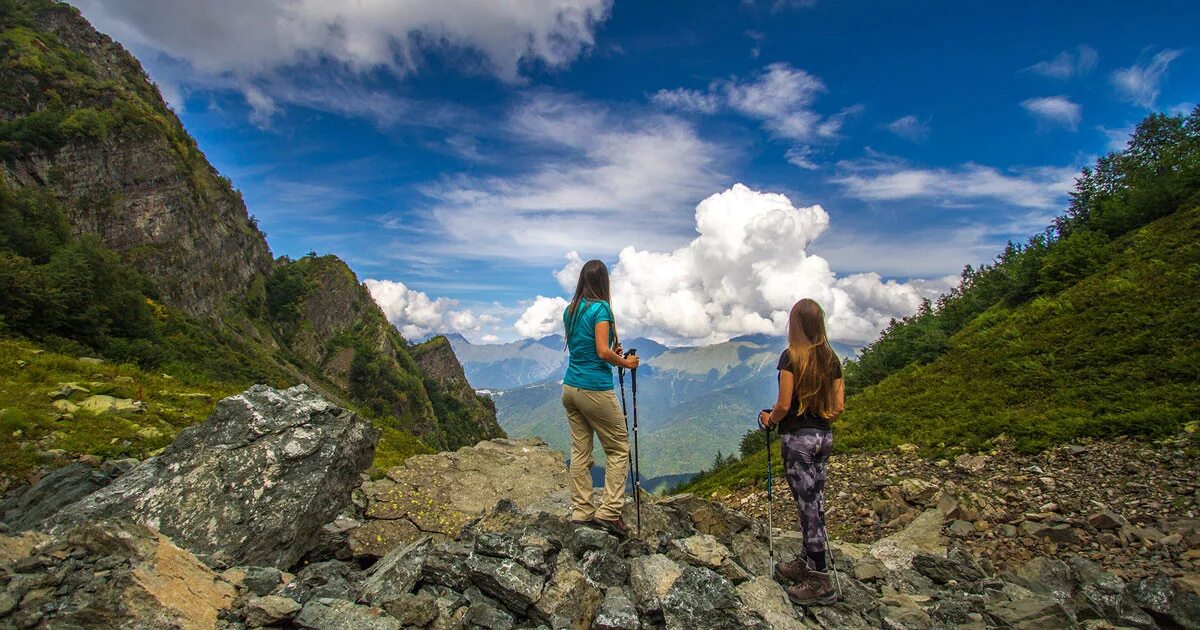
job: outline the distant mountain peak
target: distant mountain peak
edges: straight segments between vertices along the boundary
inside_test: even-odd
[[[773,345],[783,340],[783,337],[764,333],[742,335],[729,340],[733,342],[744,342],[753,343],[759,345]]]
[[[542,337],[536,340],[536,343],[554,349],[562,349],[565,344],[565,340],[563,336],[558,334],[553,334]]]
[[[439,333],[452,343],[459,343],[468,345],[472,345],[466,337],[459,333],[455,332],[449,332],[445,333]]]

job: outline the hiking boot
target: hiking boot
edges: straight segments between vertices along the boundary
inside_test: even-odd
[[[808,577],[812,570],[806,559],[798,556],[790,562],[782,562],[774,564],[774,574],[777,580],[784,581],[788,581],[797,584],[804,582]]]
[[[815,571],[810,571],[808,578],[802,583],[786,589],[789,600],[795,604],[805,606],[834,604],[837,600],[837,594],[831,583],[829,574]]]
[[[613,534],[622,539],[628,537],[628,527],[619,516],[617,519],[609,520],[597,518],[593,519],[593,522],[605,530]]]
[[[569,519],[569,524],[577,526],[586,526],[594,524],[594,519],[587,518],[589,519]]]

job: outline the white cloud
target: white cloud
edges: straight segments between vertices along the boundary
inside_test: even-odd
[[[816,77],[800,69],[793,68],[788,63],[773,63],[766,67],[765,71],[751,81],[735,80],[723,83],[720,88],[729,107],[745,115],[762,121],[771,132],[780,137],[803,141],[815,138],[822,117],[811,110],[811,106],[818,94],[827,90],[825,85]]]
[[[783,62],[769,64],[762,72],[749,79],[739,78],[712,82],[705,91],[682,88],[658,91],[650,98],[654,103],[663,107],[693,112],[712,114],[724,107],[761,122],[772,135],[778,138],[803,142],[837,138],[846,118],[861,111],[860,104],[848,107],[830,116],[819,115],[812,107],[818,95],[828,90],[823,82],[816,76]]]
[[[93,24],[128,45],[156,51],[188,64],[197,74],[232,79],[259,115],[266,115],[281,97],[261,88],[263,83],[277,85],[301,74],[295,68],[318,69],[320,74],[367,75],[378,70],[402,77],[420,70],[425,52],[448,52],[470,72],[486,72],[508,82],[520,81],[523,69],[534,63],[553,68],[564,67],[593,46],[596,26],[610,16],[611,0],[531,0],[515,3],[479,2],[472,0],[261,0],[247,3],[240,0],[80,0],[77,4]]]
[[[1182,102],[1168,108],[1167,113],[1172,116],[1179,116],[1188,117],[1197,107],[1198,103]]]
[[[813,159],[816,150],[811,146],[807,145],[798,145],[787,150],[785,154],[785,159],[793,165],[806,170],[817,170],[819,166]]]
[[[1119,152],[1127,148],[1128,143],[1135,130],[1134,124],[1129,126],[1116,128],[1110,128],[1103,126],[1097,127],[1107,139],[1107,150]]]
[[[561,297],[546,297],[539,295],[514,324],[516,331],[523,337],[531,337],[536,338],[563,331],[562,314],[569,302]]]
[[[917,168],[894,158],[872,154],[868,159],[838,162],[841,173],[830,180],[844,187],[847,196],[870,201],[885,201],[907,199],[928,199],[951,205],[984,200],[994,200],[1020,207],[1045,209],[1060,207],[1072,187],[1079,168],[1073,166],[1020,168],[1001,171],[993,167],[970,163],[952,168]]]
[[[1073,77],[1086,75],[1096,68],[1099,58],[1098,52],[1092,47],[1085,45],[1081,45],[1074,50],[1061,52],[1052,59],[1039,62],[1024,69],[1047,77],[1065,80]]]
[[[1062,95],[1056,96],[1033,98],[1021,102],[1021,107],[1038,120],[1040,126],[1060,126],[1075,132],[1082,117],[1081,106]]]
[[[751,30],[746,30],[745,35],[755,42],[751,49],[750,54],[751,58],[758,59],[761,55],[763,44],[766,38],[765,34],[759,31]]]
[[[426,293],[409,288],[402,282],[368,279],[364,283],[389,320],[409,339],[419,339],[435,333],[456,332],[462,333],[488,331],[499,329],[500,319],[490,314],[477,315],[473,310],[461,308],[458,301],[443,297],[431,299]]]
[[[913,115],[907,115],[893,121],[885,126],[887,129],[898,136],[917,142],[921,142],[928,138],[930,132],[930,128],[928,123],[919,119]]]
[[[542,158],[527,171],[508,177],[452,177],[426,185],[421,191],[432,200],[427,231],[439,235],[435,242],[422,243],[434,253],[539,262],[557,259],[564,251],[575,250],[593,253],[616,250],[630,243],[680,242],[687,227],[679,213],[724,177],[714,170],[720,158],[730,152],[702,139],[688,122],[669,115],[620,112],[560,95],[540,92],[521,104],[504,126],[513,141],[536,152]]]
[[[883,281],[878,274],[868,273],[837,277],[826,260],[807,251],[829,225],[829,216],[820,206],[796,207],[783,195],[754,191],[740,184],[702,201],[695,209],[696,238],[673,251],[654,251],[625,247],[611,271],[614,308],[622,336],[647,335],[672,343],[712,343],[745,333],[783,333],[789,308],[801,297],[813,297],[825,307],[831,339],[860,345],[873,339],[891,318],[911,314],[925,297],[934,297],[949,286],[945,281],[909,282]],[[555,327],[567,302],[559,298],[539,297],[517,324],[520,334],[533,337]],[[565,290],[573,289],[573,273],[577,273],[580,257],[572,252],[565,267],[556,276]]]
[[[651,97],[652,102],[663,107],[677,110],[710,114],[714,113],[720,108],[720,100],[717,94],[681,88],[671,90],[661,89]]]
[[[1114,71],[1111,77],[1112,82],[1121,98],[1148,109],[1153,109],[1163,81],[1166,77],[1169,64],[1184,53],[1180,49],[1168,49],[1156,53],[1147,64],[1137,64]]]

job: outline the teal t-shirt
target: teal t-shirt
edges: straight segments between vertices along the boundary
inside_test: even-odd
[[[563,317],[564,325],[570,332],[567,342],[569,353],[569,363],[563,380],[564,384],[587,390],[600,391],[613,389],[612,366],[600,358],[595,349],[595,325],[600,322],[615,322],[609,303],[602,301],[580,300],[573,325],[568,325],[568,309],[564,309]],[[615,332],[611,325],[609,332],[610,344]]]

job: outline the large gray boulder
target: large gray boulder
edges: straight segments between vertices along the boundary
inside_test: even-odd
[[[84,463],[73,463],[48,473],[36,483],[11,495],[0,502],[0,521],[17,531],[32,529],[64,507],[108,485],[114,476]]]
[[[316,543],[322,526],[331,521],[350,500],[350,493],[372,460],[378,433],[366,420],[323,399],[304,384],[282,391],[258,384],[243,393],[221,400],[206,422],[184,429],[162,455],[146,460],[112,484],[63,509],[44,523],[43,529],[59,531],[79,523],[104,518],[126,518],[153,527],[213,566],[254,565],[290,568]]]

